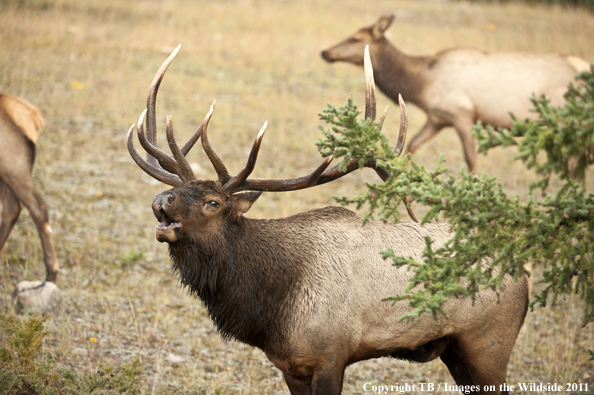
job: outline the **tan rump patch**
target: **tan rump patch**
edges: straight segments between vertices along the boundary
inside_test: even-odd
[[[40,132],[42,131],[45,126],[45,121],[38,108],[20,97],[9,95],[2,95],[0,98],[0,104],[5,110],[11,119],[33,143],[36,143]]]
[[[568,55],[567,60],[571,67],[572,67],[576,70],[576,74],[578,72],[586,71],[590,69],[590,63],[578,57],[573,56],[569,56]]]

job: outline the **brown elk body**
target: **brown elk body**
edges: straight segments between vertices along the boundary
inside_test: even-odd
[[[47,280],[55,283],[59,267],[52,240],[52,232],[49,222],[47,206],[35,188],[31,174],[35,158],[37,138],[45,125],[45,121],[37,108],[20,97],[0,94],[0,168],[0,197],[2,204],[2,222],[0,226],[0,253],[21,211],[21,203],[28,209],[36,225],[42,244],[47,275]]]
[[[322,58],[329,62],[342,61],[363,66],[363,47],[369,45],[377,86],[383,93],[396,102],[400,93],[407,102],[417,105],[427,114],[427,122],[408,144],[408,152],[413,153],[424,143],[436,135],[442,128],[450,126],[455,128],[461,140],[466,161],[470,171],[476,171],[476,141],[471,135],[472,127],[477,121],[497,127],[511,127],[511,112],[519,119],[534,118],[530,96],[544,94],[556,106],[562,105],[568,84],[573,81],[576,73],[589,69],[589,63],[577,57],[554,54],[534,54],[518,52],[489,52],[480,50],[458,48],[443,50],[432,56],[409,56],[390,43],[383,34],[393,21],[394,16],[382,16],[371,26],[362,28],[348,38],[321,53]]]
[[[203,301],[212,319],[222,335],[260,348],[281,371],[292,394],[341,394],[345,366],[361,360],[386,356],[425,363],[440,356],[458,384],[480,386],[479,393],[500,393],[499,385],[505,382],[507,363],[527,310],[531,280],[526,274],[516,283],[507,277],[503,291],[481,291],[474,304],[469,298],[447,301],[445,308],[449,315],[437,321],[426,315],[409,324],[398,320],[408,309],[405,302],[393,304],[383,300],[388,295],[401,294],[412,274],[405,268],[396,268],[380,257],[380,251],[389,249],[421,261],[427,235],[439,246],[451,237],[447,223],[429,223],[423,226],[411,221],[387,224],[370,221],[363,227],[361,218],[345,208],[327,207],[280,219],[251,219],[244,216],[263,191],[286,191],[306,188],[336,179],[359,167],[340,172],[336,166],[328,168],[331,157],[308,176],[285,180],[248,179],[254,166],[264,131],[259,133],[245,168],[235,176],[231,176],[208,142],[207,127],[212,109],[196,134],[201,134],[203,147],[219,176],[218,181],[203,181],[195,179],[185,159],[186,149],[178,149],[170,117],[167,124],[167,138],[174,157],[159,150],[151,139],[155,134],[154,106],[156,90],[175,52],[159,71],[149,94],[147,128],[144,133],[144,112],[139,122],[138,137],[153,163],[143,160],[133,147],[133,125],[128,134],[128,148],[136,163],[152,176],[175,187],[156,196],[152,207],[158,222],[156,236],[159,241],[168,243],[174,271],[178,273],[182,283]]]

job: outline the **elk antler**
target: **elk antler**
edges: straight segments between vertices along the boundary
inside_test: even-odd
[[[178,46],[165,61],[159,69],[154,78],[151,84],[148,95],[146,113],[147,117],[146,122],[146,141],[156,148],[157,146],[156,121],[156,112],[155,110],[157,93],[164,76],[169,66],[172,62],[182,45]],[[166,166],[168,165],[162,161],[169,163],[171,162],[161,155],[153,153],[156,152],[150,148],[146,149],[146,144],[140,143],[147,152],[147,162],[155,167],[161,167],[170,172],[174,170]],[[202,129],[208,121],[205,119],[196,132],[181,149],[182,154],[185,156],[195,144],[202,133]],[[171,155],[163,154],[171,158]]]
[[[214,102],[213,105],[199,128],[192,138],[180,150],[173,135],[173,129],[170,115],[167,121],[167,135],[168,143],[173,154],[173,157],[160,150],[148,140],[143,128],[145,116],[148,110],[144,110],[139,119],[137,132],[140,143],[147,153],[147,161],[144,161],[136,151],[133,145],[133,138],[132,133],[135,125],[132,125],[128,133],[127,143],[128,149],[132,157],[139,166],[148,174],[162,182],[175,187],[180,187],[189,182],[196,179],[185,157],[194,144],[197,139],[206,128],[214,110]],[[158,161],[151,163],[149,158],[154,156]]]
[[[237,192],[246,190],[257,191],[288,191],[304,189],[315,185],[322,173],[326,170],[333,158],[333,155],[328,156],[313,172],[308,175],[296,178],[282,179],[248,179],[255,166],[256,160],[267,125],[267,121],[261,129],[254,143],[245,167],[236,175],[232,177],[229,176],[224,166],[209,145],[209,150],[205,149],[219,176],[219,180],[222,185],[222,189],[227,193],[231,194]],[[204,128],[203,137],[203,145],[207,134]]]
[[[262,127],[254,143],[245,167],[234,176],[230,175],[225,166],[208,141],[207,128],[214,109],[214,102],[201,125],[189,141],[180,149],[174,137],[171,116],[168,116],[166,130],[168,144],[173,155],[169,155],[157,148],[156,137],[155,105],[158,89],[166,71],[181,47],[179,45],[161,66],[152,82],[147,101],[147,108],[140,116],[137,132],[140,143],[147,153],[147,161],[143,160],[133,147],[133,124],[128,133],[127,146],[134,161],[148,174],[160,181],[175,187],[180,187],[196,179],[185,157],[200,136],[202,139],[202,146],[217,173],[219,182],[226,193],[230,194],[245,190],[260,191],[286,191],[303,189],[333,181],[359,168],[358,160],[353,158],[347,162],[345,171],[338,170],[341,164],[328,168],[333,156],[328,156],[313,172],[305,176],[287,179],[247,179],[254,168],[267,123]],[[365,48],[366,99],[365,118],[374,121],[376,114],[375,86],[368,47]],[[398,156],[401,152],[406,134],[407,124],[406,106],[400,95],[401,122],[398,143],[392,153]],[[373,168],[384,181],[390,176],[389,172],[378,167],[375,160],[371,160],[363,166]],[[387,107],[380,119],[380,129],[383,124],[387,111]],[[146,114],[147,131],[145,136],[143,125]],[[407,205],[410,216],[416,221],[414,214]]]
[[[230,176],[225,166],[208,142],[207,131],[208,124],[214,109],[214,103],[199,128],[189,141],[180,150],[174,137],[171,116],[167,118],[167,140],[173,156],[169,155],[157,148],[155,106],[158,90],[165,73],[180,49],[180,44],[165,61],[156,74],[151,84],[147,101],[147,109],[140,115],[137,132],[140,143],[147,153],[147,161],[143,160],[133,146],[133,124],[128,132],[127,141],[127,147],[134,161],[148,174],[162,182],[175,187],[180,187],[196,179],[185,157],[197,140],[201,135],[203,148],[216,171],[224,191],[230,194],[236,192],[244,190],[265,191],[287,191],[307,188],[315,184],[319,177],[329,165],[332,160],[332,156],[327,157],[321,165],[307,176],[288,179],[248,179],[255,166],[256,160],[267,123],[262,128],[254,144],[246,165],[236,176]],[[147,131],[145,136],[143,125],[146,114]]]

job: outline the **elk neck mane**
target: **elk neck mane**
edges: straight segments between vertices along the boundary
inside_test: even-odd
[[[302,286],[302,281],[311,269],[307,266],[315,261],[315,251],[305,234],[311,232],[312,220],[322,227],[329,222],[340,222],[346,219],[360,223],[361,219],[349,210],[337,207],[327,207],[280,219],[254,219],[242,217],[235,221],[227,218],[222,232],[207,241],[202,241],[198,238],[170,243],[169,250],[173,264],[172,271],[179,275],[181,284],[203,301],[211,318],[224,338],[233,338],[264,350],[282,347],[286,341],[284,334],[288,333],[286,326],[290,324],[294,302],[292,298]]]
[[[384,38],[379,51],[374,52],[374,77],[378,89],[396,103],[398,103],[398,95],[401,94],[407,101],[417,105],[421,104],[421,97],[423,89],[426,84],[424,80],[426,70],[431,69],[438,62],[438,58],[434,56],[410,56],[401,51]]]

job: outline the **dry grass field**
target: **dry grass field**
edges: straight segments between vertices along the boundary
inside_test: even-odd
[[[149,85],[158,67],[176,45],[183,47],[166,75],[159,94],[157,112],[160,143],[164,145],[165,115],[172,113],[178,138],[185,141],[196,129],[215,98],[218,102],[209,129],[211,142],[232,172],[241,169],[262,122],[270,123],[254,176],[282,178],[306,174],[321,160],[313,143],[320,137],[317,114],[329,103],[343,104],[351,93],[357,103],[363,103],[363,70],[348,64],[326,64],[318,53],[385,13],[394,13],[397,19],[387,33],[394,44],[409,54],[425,54],[456,45],[487,49],[569,53],[594,62],[594,15],[586,11],[508,4],[483,5],[442,1],[301,1],[227,0],[223,1],[121,0],[0,0],[0,92],[22,96],[40,108],[48,123],[39,140],[34,178],[49,207],[56,248],[62,269],[57,282],[63,293],[63,307],[49,318],[42,357],[79,371],[95,371],[106,365],[117,366],[138,358],[142,363],[142,390],[148,394],[173,389],[206,389],[207,393],[260,394],[289,394],[281,375],[260,351],[236,342],[224,342],[214,329],[200,301],[189,296],[172,276],[166,246],[155,241],[154,228],[157,224],[150,207],[155,194],[167,188],[142,172],[132,161],[125,147],[125,134],[144,109]],[[581,306],[570,296],[552,308],[537,308],[527,317],[508,367],[508,382],[589,383],[594,392],[594,362],[587,362],[587,348],[594,349],[594,325],[581,326]],[[9,298],[17,281],[43,279],[45,274],[40,243],[32,220],[24,210],[8,242],[0,266],[0,314],[13,314]],[[354,195],[362,191],[364,180],[376,180],[374,172],[365,170],[319,188],[291,193],[265,193],[248,214],[254,218],[281,217],[334,203],[331,194]],[[391,359],[379,359],[347,367],[344,394],[363,393],[364,383],[453,382],[441,361],[415,365]],[[513,161],[513,148],[479,156],[479,172],[497,176],[510,193],[524,195],[534,175]],[[432,168],[443,152],[450,170],[456,173],[465,163],[456,133],[448,128],[418,151],[415,160]],[[198,178],[213,179],[216,174],[198,146],[189,157]],[[396,106],[380,93],[377,106],[392,105],[384,130],[395,139],[398,125]],[[410,105],[410,135],[422,125],[426,115]]]

